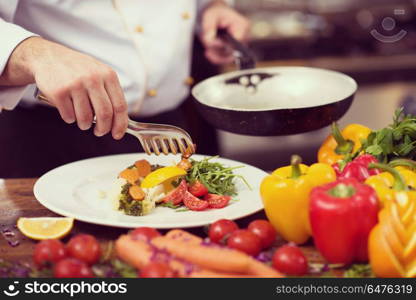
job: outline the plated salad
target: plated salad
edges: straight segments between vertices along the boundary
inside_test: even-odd
[[[209,209],[218,209],[226,207],[232,201],[232,197],[237,195],[236,180],[240,180],[249,187],[249,185],[243,177],[233,172],[236,168],[240,168],[243,166],[232,167],[228,167],[218,162],[213,161],[216,157],[210,157],[199,161],[193,159],[183,158],[179,163],[168,166],[153,164],[144,159],[138,160],[132,165],[125,169],[119,174],[117,182],[118,191],[115,198],[115,208],[123,212],[127,215],[137,216],[141,216],[149,214],[158,206],[162,206],[174,209],[177,211],[201,211]]]

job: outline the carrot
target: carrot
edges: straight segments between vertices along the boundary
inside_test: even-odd
[[[184,242],[188,244],[195,245],[199,245],[202,243],[203,239],[195,235],[183,230],[179,229],[173,229],[166,233],[164,237]],[[273,269],[266,265],[254,259],[250,259],[249,264],[249,274],[258,275],[262,277],[266,276],[267,277],[280,277],[278,273]],[[233,274],[228,274],[230,277],[235,276],[239,277],[243,276],[247,276],[249,275]],[[214,274],[219,274],[218,272]]]
[[[143,200],[145,198],[145,194],[143,190],[138,186],[136,185],[132,185],[129,189],[129,193],[131,197],[135,200]]]
[[[131,184],[133,185],[137,183],[135,182],[140,179],[139,173],[138,173],[137,169],[133,168],[129,169],[130,168],[127,168],[120,173],[119,176],[120,177],[126,180]]]
[[[251,259],[249,265],[248,274],[252,274],[256,277],[262,277],[277,278],[284,277],[283,275],[274,269],[263,263],[252,258]]]
[[[116,240],[115,247],[117,256],[127,263],[133,266],[138,269],[140,269],[147,265],[151,260],[153,252],[151,246],[145,242],[140,240],[133,240],[127,235],[122,235]]]
[[[281,274],[268,266],[239,251],[227,248],[205,246],[165,237],[162,236],[152,239],[151,243],[158,248],[166,250],[174,256],[188,261],[203,268],[210,269],[220,272],[233,273],[238,273],[266,277],[282,277]]]
[[[167,238],[162,236],[152,239],[151,244],[160,249],[164,249],[173,255],[179,258],[184,259],[203,268],[212,269],[216,271],[219,271],[235,273],[246,273],[249,268],[250,261],[250,257],[243,253],[235,250],[224,248],[210,247],[192,244],[178,240]]]
[[[172,230],[171,230],[165,234],[165,237],[168,238],[175,240],[178,240],[189,243],[190,244],[199,244],[203,241],[202,238],[201,238],[186,231],[178,229],[174,229]]]
[[[208,271],[204,272],[194,272],[189,275],[189,277],[194,278],[264,278],[268,276],[254,275],[239,274],[225,273],[220,273]]]
[[[272,277],[281,277],[283,276],[266,265],[259,262],[248,256],[237,251],[220,248],[212,248],[201,246],[189,245],[189,242],[172,239],[172,234],[168,237],[157,237],[152,240],[152,243],[156,241],[156,244],[161,244],[160,240],[171,242],[170,244],[175,244],[175,249],[180,244],[179,248],[185,245],[189,252],[189,259],[181,260],[170,255],[163,251],[158,256],[158,250],[154,248],[146,242],[139,240],[133,240],[129,235],[123,235],[119,237],[115,244],[116,253],[119,258],[138,269],[142,268],[152,261],[160,261],[167,262],[173,271],[175,271],[180,277],[207,278],[217,278]],[[246,270],[241,272],[233,270],[224,270],[230,266],[228,259],[232,255],[239,256],[245,256],[248,265],[239,269]],[[219,254],[220,252],[227,253],[213,257],[214,265],[208,266],[209,260],[204,259],[208,252],[210,257],[213,255],[212,251],[207,252],[203,251],[199,252],[201,247],[206,250],[215,250],[215,254]],[[195,260],[195,255],[200,256],[200,261],[205,261],[204,266],[191,262]],[[222,272],[215,267],[219,265],[225,265]],[[165,247],[158,247],[159,249],[167,249],[170,253],[174,252],[178,253],[178,251],[171,251]],[[164,243],[165,246],[170,243]]]
[[[116,254],[120,259],[140,270],[149,263],[155,261],[166,262],[173,271],[181,277],[187,277],[194,272],[210,272],[197,266],[175,258],[163,251],[154,248],[145,242],[140,240],[134,240],[128,235],[122,235],[117,240],[115,244]]]
[[[140,177],[144,177],[151,173],[151,167],[150,163],[146,160],[142,159],[135,162],[135,166],[137,169]]]

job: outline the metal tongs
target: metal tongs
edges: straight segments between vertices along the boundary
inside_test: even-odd
[[[134,136],[138,139],[144,150],[149,155],[154,154],[159,155],[162,153],[166,155],[170,153],[177,154],[179,151],[183,157],[188,157],[195,153],[195,147],[189,134],[184,130],[178,127],[170,125],[138,122],[128,119],[128,126],[126,132]],[[36,98],[53,106],[53,104],[36,88],[35,95]],[[95,117],[94,122],[95,124]]]

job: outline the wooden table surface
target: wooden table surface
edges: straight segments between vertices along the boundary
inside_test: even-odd
[[[33,248],[37,242],[23,236],[15,226],[19,217],[48,217],[59,216],[40,204],[33,195],[33,186],[37,179],[31,178],[26,179],[0,179],[0,258],[10,261],[30,262],[32,254]],[[79,232],[88,233],[97,237],[101,243],[106,243],[117,238],[121,234],[127,232],[127,229],[123,229],[98,225],[89,224],[84,222],[75,221],[74,226],[69,236],[65,237],[64,241],[68,240],[70,236]],[[310,263],[323,263],[322,258],[312,245],[301,247]],[[260,212],[251,216],[238,220],[237,223],[242,227],[247,226],[250,221],[260,218],[265,218],[264,212]],[[204,231],[202,227],[190,229],[190,231],[204,237]]]

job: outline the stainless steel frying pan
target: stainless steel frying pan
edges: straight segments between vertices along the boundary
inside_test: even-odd
[[[239,134],[258,136],[275,136],[302,133],[315,130],[324,127],[341,118],[350,107],[357,89],[357,84],[350,76],[337,72],[323,69],[304,67],[283,67],[255,68],[255,60],[249,49],[245,46],[231,37],[228,33],[222,31],[218,34],[234,48],[236,60],[240,70],[219,75],[206,79],[195,86],[192,91],[199,112],[206,121],[216,128]]]

